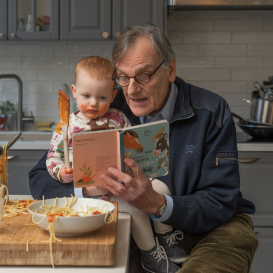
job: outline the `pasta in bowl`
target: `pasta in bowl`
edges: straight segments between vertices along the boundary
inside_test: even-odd
[[[43,200],[32,204],[27,207],[28,212],[31,214],[33,222],[43,229],[46,230],[53,228],[56,235],[63,236],[74,236],[85,235],[103,226],[107,222],[111,222],[112,214],[115,208],[115,207],[112,203],[102,200],[86,198],[76,198],[72,196],[71,198],[60,198]]]

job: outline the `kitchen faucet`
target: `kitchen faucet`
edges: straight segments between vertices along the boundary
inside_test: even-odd
[[[12,78],[17,80],[18,84],[18,104],[17,123],[17,131],[22,131],[24,128],[24,124],[27,123],[33,123],[34,121],[34,117],[31,110],[31,116],[24,116],[22,109],[23,91],[23,87],[21,78],[17,75],[13,74],[0,74],[0,79],[3,78]]]

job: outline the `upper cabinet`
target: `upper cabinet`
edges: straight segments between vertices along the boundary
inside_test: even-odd
[[[111,40],[116,39],[125,28],[132,25],[152,23],[158,26],[164,31],[165,29],[166,18],[165,14],[166,10],[166,0],[0,0],[0,41],[5,39],[14,40],[97,40]]]
[[[111,40],[111,0],[61,0],[61,29],[60,36],[61,40]]]
[[[8,40],[14,40],[18,39],[21,40],[59,40],[59,0],[9,0],[9,17],[8,21],[9,23]]]
[[[136,0],[138,1],[132,0],[113,0],[113,24],[112,29],[113,33],[112,38],[116,39],[125,28],[129,26],[137,25],[141,25],[145,24],[150,23],[154,24],[161,28],[161,30],[165,31],[166,15],[165,17],[166,11],[166,7],[167,5],[165,0]]]
[[[6,40],[7,38],[7,16],[8,18],[7,11],[8,11],[7,4],[7,0],[0,0],[0,41],[2,40]]]

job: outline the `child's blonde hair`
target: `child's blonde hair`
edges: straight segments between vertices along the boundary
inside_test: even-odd
[[[90,77],[95,79],[98,80],[103,80],[111,78],[114,69],[112,63],[107,59],[102,57],[96,56],[90,56],[80,60],[77,64],[75,71],[75,82],[76,84],[77,75],[80,70],[83,70],[88,73]]]

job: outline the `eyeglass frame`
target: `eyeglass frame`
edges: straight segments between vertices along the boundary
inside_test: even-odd
[[[135,81],[140,84],[145,85],[149,83],[150,83],[151,79],[151,78],[156,72],[165,61],[164,59],[159,65],[152,73],[148,75],[147,73],[147,75],[150,79],[148,80],[150,81],[144,84],[139,82],[136,78],[139,74],[142,74],[142,72],[134,76],[124,76],[114,77],[115,72],[117,72],[117,68],[114,69],[112,76],[112,81],[113,79],[116,83],[118,85],[121,87],[125,87],[129,85],[130,83],[130,79],[133,78],[134,78]],[[117,83],[116,80],[116,79],[120,77],[125,77],[129,78],[129,81],[127,85],[122,86]]]

